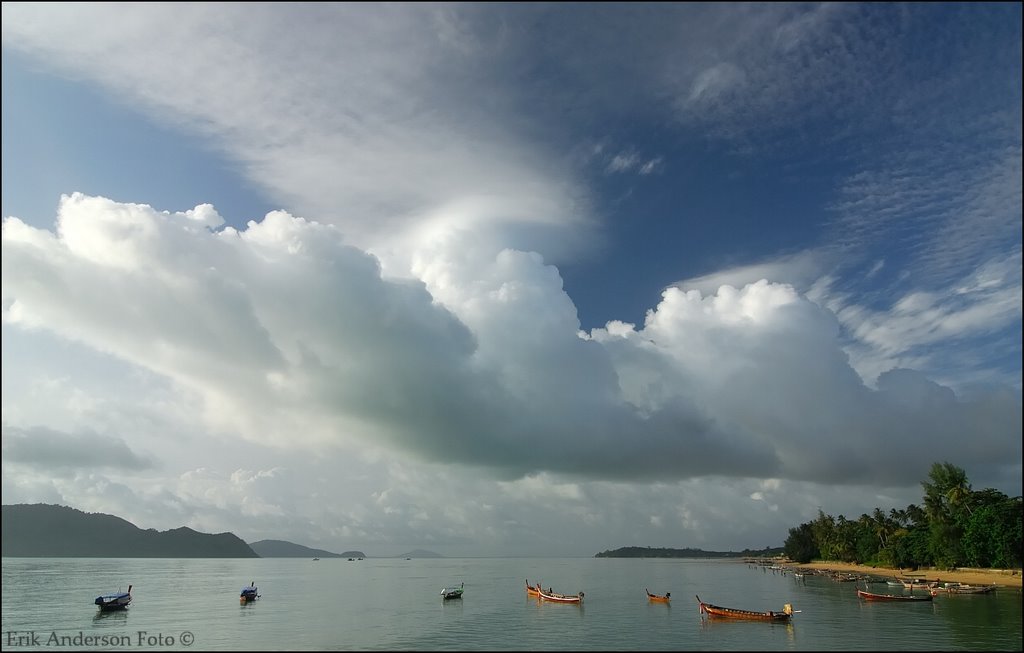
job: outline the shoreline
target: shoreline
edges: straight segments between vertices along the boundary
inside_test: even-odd
[[[920,578],[945,582],[957,582],[970,585],[995,585],[1001,588],[1010,588],[1021,590],[1023,581],[1021,569],[965,569],[943,570],[935,568],[920,568],[915,571],[837,562],[816,561],[809,563],[788,563],[787,566],[794,570],[817,570],[841,572],[850,572],[888,578],[897,578],[901,579]]]

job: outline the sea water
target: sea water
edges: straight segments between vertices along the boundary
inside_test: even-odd
[[[313,559],[170,559],[2,558],[2,649],[9,650],[583,650],[587,651],[726,650],[1022,651],[1021,591],[1013,588],[983,595],[940,595],[930,602],[868,603],[856,597],[856,584],[808,574],[805,578],[736,560],[572,558]],[[699,614],[697,595],[707,603],[754,611],[780,610],[789,602],[797,612],[789,624],[721,620]],[[525,595],[526,580],[564,594],[585,593],[582,605],[541,602]],[[97,596],[127,589],[132,584],[133,604],[125,611],[100,612],[93,602]],[[248,605],[238,601],[241,588],[255,582],[261,597]],[[442,600],[441,588],[466,583],[462,599]],[[651,603],[647,591],[672,594],[671,604]],[[880,584],[873,591],[895,591]]]

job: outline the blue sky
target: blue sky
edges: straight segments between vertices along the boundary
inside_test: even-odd
[[[146,528],[180,527],[384,554],[425,547],[450,555],[586,555],[628,544],[722,549],[781,545],[789,529],[824,511],[848,516],[917,502],[932,462],[961,465],[975,486],[1021,494],[1021,12],[1019,4],[455,4],[417,5],[275,4],[118,5],[9,3],[3,6],[3,491],[6,503],[41,501],[118,514]]]

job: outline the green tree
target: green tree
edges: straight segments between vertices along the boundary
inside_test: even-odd
[[[811,523],[804,523],[797,527],[789,529],[789,535],[784,544],[784,550],[787,557],[792,560],[799,563],[807,563],[821,555],[815,540],[814,532]]]
[[[925,510],[928,518],[930,534],[929,546],[931,556],[937,566],[949,568],[959,566],[963,559],[961,539],[962,540],[964,507],[970,494],[970,488],[965,471],[947,462],[933,464],[929,474],[929,480],[923,482]]]
[[[927,526],[919,526],[909,529],[899,529],[890,540],[890,545],[887,550],[891,559],[892,567],[916,569],[921,566],[931,566],[932,561],[929,549],[930,537],[930,532]]]
[[[848,520],[842,514],[836,520],[836,556],[834,559],[844,562],[857,562],[856,546],[858,538],[858,522]]]
[[[872,523],[875,536],[878,538],[878,549],[881,550],[887,547],[889,538],[897,526],[893,521],[889,519],[881,509],[876,507],[872,516]]]
[[[858,520],[855,527],[856,535],[854,547],[854,562],[860,564],[865,564],[877,562],[879,549],[880,548],[876,522],[873,517],[865,513]]]
[[[994,490],[987,490],[973,494],[972,501],[974,507],[964,528],[962,542],[965,564],[974,567],[995,567],[1004,568],[1021,566],[1022,528],[1021,497],[1011,499],[1004,494]]]
[[[838,560],[838,549],[836,527],[835,519],[831,515],[827,515],[819,507],[818,516],[811,524],[811,528],[814,535],[814,540],[822,558],[828,560]]]
[[[909,504],[904,512],[905,512],[910,526],[916,526],[927,525],[928,520],[926,511],[915,504]]]

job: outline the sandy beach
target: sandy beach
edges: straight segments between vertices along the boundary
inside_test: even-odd
[[[790,563],[788,566],[794,569],[811,569],[866,574],[881,577],[906,579],[915,578],[945,582],[956,582],[973,585],[989,585],[994,584],[1000,587],[1015,588],[1019,590],[1023,587],[1021,570],[981,569],[958,569],[953,571],[924,568],[920,568],[915,571],[884,568],[834,562],[813,562],[804,564]]]

